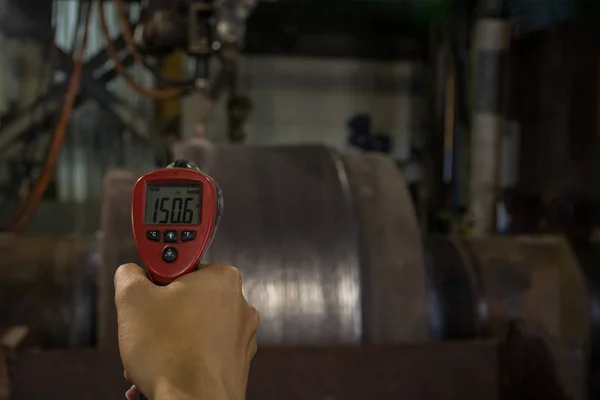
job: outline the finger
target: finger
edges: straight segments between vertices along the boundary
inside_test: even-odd
[[[146,274],[143,268],[135,264],[126,264],[119,267],[115,273],[114,282],[117,299],[134,287],[147,286],[151,283]]]
[[[128,377],[127,372],[128,371],[124,370],[124,376],[125,380],[128,380],[126,381],[131,382],[131,379]]]
[[[250,324],[252,331],[251,331],[254,336],[257,332],[260,324],[260,315],[256,308],[248,304],[249,308],[249,312]]]
[[[205,274],[221,274],[231,272],[235,274],[239,274],[239,270],[231,265],[215,263],[216,264],[200,264],[198,269],[200,273]]]
[[[138,400],[140,395],[140,392],[134,384],[126,393],[125,396],[127,400]]]
[[[238,269],[230,265],[222,264],[202,264],[197,271],[183,276],[177,279],[177,282],[185,284],[200,280],[204,283],[211,282],[215,280],[224,284],[226,281],[229,287],[241,287],[241,274]]]
[[[248,345],[247,354],[247,359],[249,363],[252,359],[253,359],[256,354],[258,349],[257,340],[257,336],[253,335]]]

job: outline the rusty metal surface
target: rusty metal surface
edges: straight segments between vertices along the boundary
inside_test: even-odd
[[[498,346],[493,343],[464,342],[460,343],[403,345],[399,346],[319,348],[261,348],[252,364],[247,395],[247,400],[318,399],[362,400],[372,398],[382,400],[404,398],[408,399],[431,400],[459,399],[464,400],[498,399],[499,381]],[[129,385],[124,381],[122,367],[117,352],[74,351],[70,352],[51,352],[21,355],[14,366],[14,400],[60,399],[65,400],[75,399],[100,400],[121,398]]]
[[[253,365],[247,399],[288,399],[292,400],[311,399],[417,399],[421,400],[436,399],[481,399],[492,400],[498,398],[499,374],[497,359],[497,346],[492,343],[413,344],[394,346],[317,349],[267,349],[260,354]]]
[[[422,340],[430,337],[430,318],[427,299],[427,288],[422,241],[413,204],[404,177],[393,161],[387,157],[378,155],[348,154],[343,157],[360,227],[362,257],[363,321],[363,336],[366,343],[387,343],[399,341]]]
[[[512,321],[520,319],[526,321],[530,329],[541,337],[564,340],[585,344],[590,343],[591,319],[586,279],[568,242],[560,236],[518,236],[463,239],[438,237],[426,239],[428,254],[432,261],[432,268],[436,281],[434,289],[441,297],[440,303],[447,307],[442,313],[448,318],[447,323],[454,324],[449,330],[451,337],[485,337],[504,338]]]
[[[427,338],[428,323],[425,308],[425,274],[414,213],[402,176],[386,158],[357,156],[347,159],[323,147],[313,146],[260,148],[245,146],[208,146],[193,142],[175,152],[177,157],[192,159],[216,179],[224,193],[225,211],[217,234],[205,261],[232,263],[244,273],[246,295],[261,313],[260,342],[264,344],[331,344],[396,341]],[[141,173],[117,171],[106,176],[102,216],[104,236],[102,248],[103,269],[102,274],[100,343],[103,348],[116,347],[116,321],[112,288],[114,271],[122,263],[139,260],[132,238],[129,211],[132,186]],[[369,290],[370,303],[365,303],[360,291]],[[363,337],[365,328],[372,333]]]
[[[530,339],[537,346],[547,346],[550,358],[561,359],[562,355],[553,344],[557,342],[587,350],[593,344],[591,334],[595,316],[590,306],[590,300],[586,278],[566,240],[560,237],[523,237],[476,238],[465,240],[446,238],[430,238],[426,240],[429,256],[433,259],[434,289],[439,296],[438,302],[441,329],[450,337],[483,337],[504,340],[510,332],[510,327],[515,324],[525,324]],[[564,362],[557,362],[556,371],[558,379],[569,393],[580,393],[577,387],[571,386],[573,367]],[[582,362],[587,366],[587,355],[581,355]],[[587,370],[582,368],[578,375],[587,376]]]
[[[482,324],[482,335],[496,337],[505,337],[509,322],[515,319],[524,319],[537,336],[584,343],[589,343],[590,321],[587,292],[583,275],[568,243],[562,237],[524,237],[504,237],[473,239],[460,242],[455,242],[477,276],[479,287],[479,303],[477,307]]]
[[[75,313],[74,291],[84,268],[86,255],[90,239],[86,237],[74,237],[66,238],[18,236],[6,239],[0,242],[0,312],[0,330],[16,325],[26,325],[30,331],[27,340],[28,345],[40,346],[46,348],[61,348],[73,345],[72,327],[77,324],[89,324],[94,317],[88,313],[79,313],[78,318]],[[94,294],[90,293],[89,300],[93,300]]]

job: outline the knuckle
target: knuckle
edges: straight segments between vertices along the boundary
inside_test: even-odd
[[[117,268],[117,269],[114,276],[114,283],[115,287],[119,287],[127,275],[127,271],[129,267],[129,265],[128,264],[124,264]]]
[[[142,288],[144,286],[144,282],[136,276],[133,276],[126,271],[127,266],[123,266],[118,269],[115,275],[115,298],[117,302],[126,301]]]
[[[260,315],[256,308],[252,306],[250,306],[249,309],[250,316],[250,320],[252,325],[255,329],[260,325]]]
[[[231,284],[233,284],[236,289],[241,288],[242,278],[241,272],[236,268],[232,266],[224,266],[223,271],[223,275],[227,281]]]
[[[250,345],[250,359],[254,358],[256,355],[258,351],[258,344],[256,340],[253,340],[251,344]]]
[[[224,274],[232,279],[238,279],[242,276],[241,275],[240,271],[235,267],[230,265],[224,265],[223,270]]]

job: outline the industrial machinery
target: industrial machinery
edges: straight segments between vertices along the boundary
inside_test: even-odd
[[[3,158],[21,148],[30,149],[33,141],[40,138],[39,126],[47,126],[62,107],[59,120],[48,144],[48,150],[41,164],[22,163],[5,189],[3,199],[1,229],[18,232],[25,227],[37,208],[51,181],[73,108],[82,102],[85,97],[92,97],[127,129],[135,133],[138,138],[149,143],[154,143],[158,153],[166,146],[164,137],[159,136],[147,123],[103,86],[112,79],[120,75],[132,90],[141,95],[157,100],[180,97],[194,91],[200,91],[212,102],[217,102],[225,90],[231,91],[228,102],[235,135],[239,135],[251,108],[246,99],[237,95],[235,82],[237,57],[244,38],[246,18],[255,4],[251,0],[223,2],[209,0],[178,2],[152,0],[142,8],[139,20],[131,24],[124,0],[114,1],[122,36],[112,40],[103,1],[80,2],[76,39],[75,60],[62,49],[55,47],[51,54],[58,60],[60,69],[72,75],[70,79],[53,85],[21,113],[6,115],[0,128],[0,154]],[[196,65],[193,76],[185,79],[175,79],[163,75],[153,59],[177,50],[182,50],[195,60]],[[107,48],[84,62],[92,9],[97,9],[100,29]],[[140,84],[125,68],[132,63],[143,64],[165,88],[149,89]],[[5,16],[13,12],[27,21],[27,16],[20,4],[6,2]],[[4,23],[0,27],[0,32],[7,36],[20,34],[23,28]],[[40,30],[53,31],[42,25],[32,25],[30,30],[41,35]],[[130,52],[126,57],[122,56],[124,46]],[[112,69],[104,68],[107,61],[112,62]],[[99,79],[93,74],[98,70],[102,71]],[[214,60],[218,60],[216,71],[208,70],[215,67]],[[61,97],[66,92],[66,100],[63,105]]]
[[[239,267],[245,278],[245,294],[261,313],[260,350],[251,380],[249,398],[278,398],[283,394],[360,398],[384,383],[394,396],[484,398],[497,399],[554,398],[586,399],[590,389],[589,363],[598,344],[596,308],[598,277],[593,264],[597,245],[577,246],[560,237],[518,237],[470,239],[431,237],[422,242],[409,193],[395,164],[381,155],[343,155],[321,147],[258,148],[227,146],[211,147],[188,141],[174,151],[180,157],[190,158],[216,178],[228,200],[218,234],[205,261],[229,262]],[[15,350],[13,394],[17,399],[43,398],[50,391],[65,398],[78,395],[60,376],[78,377],[76,370],[93,371],[97,398],[119,393],[123,386],[118,359],[113,286],[114,271],[124,260],[141,262],[130,227],[131,195],[136,181],[145,171],[116,171],[106,176],[102,220],[103,236],[98,247],[97,282],[98,303],[86,309],[90,318],[68,319],[32,313],[30,318],[43,328],[43,318],[54,323],[55,331],[73,337],[85,332],[83,324],[97,323],[96,340],[85,341],[83,335],[73,349],[35,354]],[[45,293],[47,306],[73,315],[77,305]],[[56,374],[31,386],[22,379],[52,363]],[[329,367],[339,383],[326,385],[312,375]],[[356,374],[372,374],[370,390],[350,385]],[[310,371],[314,384],[308,389],[292,371]],[[43,284],[67,292],[60,274]],[[77,271],[57,263],[51,270]],[[71,247],[71,253],[84,254],[86,248]],[[72,279],[70,285],[82,285],[83,280]],[[73,265],[82,259],[74,255],[69,262]],[[361,346],[360,355],[347,346]],[[19,269],[2,267],[6,274]],[[269,375],[270,386],[260,376]],[[15,279],[7,275],[5,283]],[[92,345],[96,350],[82,350]]]
[[[427,145],[420,155],[426,168],[418,202],[412,199],[399,165],[383,155],[345,152],[318,145],[266,147],[212,143],[200,138],[170,144],[168,157],[191,160],[218,182],[228,205],[205,261],[235,264],[244,275],[246,297],[260,311],[259,352],[252,366],[248,399],[500,399],[594,399],[600,392],[600,322],[597,314],[600,298],[600,244],[592,237],[600,148],[593,136],[571,137],[597,131],[597,94],[582,96],[599,81],[593,31],[566,24],[547,36],[540,31],[553,19],[564,22],[576,8],[554,4],[552,15],[543,18],[516,0],[508,13],[499,2],[434,2],[440,7],[418,8],[416,1],[346,3],[355,7],[342,14],[340,2],[287,1],[254,3],[243,1],[148,1],[134,19],[132,2],[114,1],[120,35],[112,40],[104,4],[97,11],[106,48],[82,61],[93,2],[79,2],[79,40],[73,54],[57,49],[62,71],[69,76],[20,113],[5,115],[0,126],[0,156],[32,148],[40,128],[61,113],[42,168],[38,165],[20,165],[1,210],[4,230],[22,232],[49,184],[72,108],[91,96],[137,138],[163,151],[167,146],[159,134],[104,86],[119,75],[132,90],[158,101],[200,91],[213,102],[229,89],[230,141],[239,141],[252,104],[237,93],[235,80],[236,60],[242,47],[255,54],[347,55],[385,59],[394,56],[397,30],[432,31],[411,54],[428,62],[423,81],[428,84]],[[132,234],[130,210],[143,208],[134,184],[156,167],[137,166],[112,170],[103,179],[100,231],[95,237],[63,238],[0,237],[0,399],[105,398],[120,396],[127,387],[118,355],[113,283],[115,269],[125,262],[149,263],[139,255],[136,240],[152,240],[155,229],[139,224]],[[516,119],[529,134],[522,141],[522,151],[507,162],[500,156],[506,118]],[[195,60],[190,77],[165,76],[156,59],[180,50]],[[505,107],[502,78],[509,47],[511,79],[525,87],[512,90],[510,107]],[[148,90],[125,68],[137,62],[150,72],[160,87]],[[359,32],[363,40],[346,46],[318,35],[335,30]],[[499,202],[511,216],[507,237],[495,235]],[[467,49],[476,61],[472,94],[468,92]],[[504,181],[498,171],[519,165],[519,179]],[[412,24],[398,24],[399,10],[410,11]],[[35,33],[44,23],[19,24]],[[568,102],[555,99],[566,92],[578,94]],[[556,54],[556,48],[571,56],[565,65]],[[490,9],[474,22],[472,16],[486,6]],[[0,29],[6,35],[11,25],[1,20]],[[565,184],[576,177],[576,190]],[[549,141],[540,152],[540,137]],[[539,75],[547,77],[543,82],[532,84]],[[177,234],[190,231],[177,224]]]

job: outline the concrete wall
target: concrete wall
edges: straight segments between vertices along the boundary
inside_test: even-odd
[[[311,58],[255,57],[243,59],[240,66],[240,80],[241,92],[250,96],[254,103],[254,111],[248,123],[248,144],[276,144],[323,143],[339,149],[346,148],[347,129],[346,125],[349,119],[358,113],[371,114],[375,128],[391,135],[395,143],[394,156],[401,161],[409,157],[411,139],[419,133],[420,96],[418,89],[420,66],[410,62],[378,62],[366,60]],[[183,129],[187,136],[193,135],[195,124],[205,115],[201,110],[207,106],[197,95],[185,100]],[[213,119],[207,125],[207,134],[210,139],[218,142],[226,140],[226,114],[223,100],[213,114]]]

